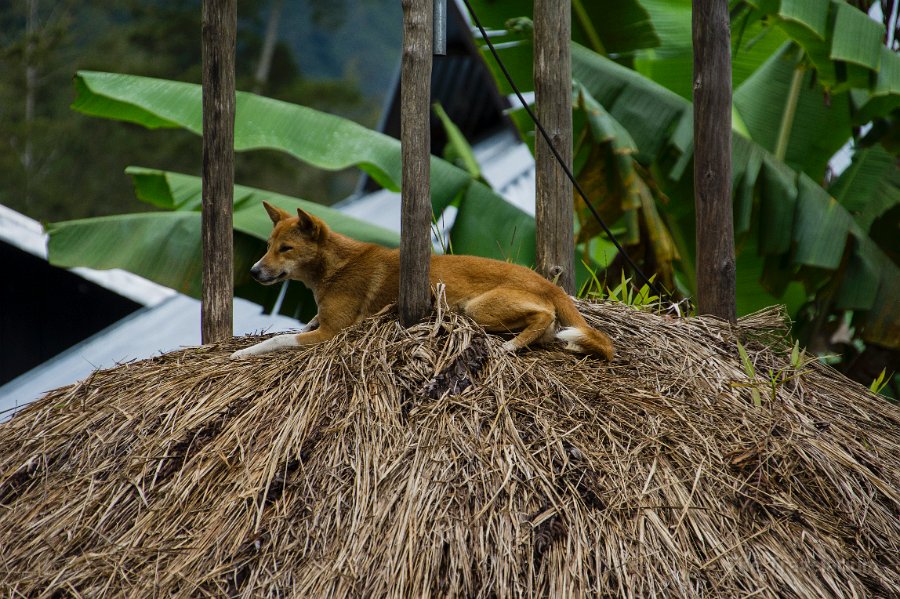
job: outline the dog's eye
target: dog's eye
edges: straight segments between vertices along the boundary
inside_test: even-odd
[[[287,252],[293,249],[291,246],[285,245],[281,245],[279,248],[279,252],[283,253],[286,252]]]

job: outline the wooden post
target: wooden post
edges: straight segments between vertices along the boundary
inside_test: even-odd
[[[693,91],[694,127],[694,169],[697,270],[697,308],[699,314],[710,314],[729,321],[736,321],[736,295],[734,235],[731,190],[732,167],[731,158],[732,143],[731,132],[732,87],[729,9],[726,0],[693,0],[692,22],[694,61]]]
[[[201,323],[202,343],[210,343],[229,338],[233,333],[233,204],[234,148],[236,0],[204,0],[202,7],[202,101],[203,123],[202,204],[202,236],[203,252]]]
[[[571,9],[569,0],[534,0],[534,73],[536,114],[567,166],[571,169],[573,150],[571,60],[570,51],[571,29]],[[569,294],[575,293],[573,186],[551,152],[542,136],[537,136],[535,143],[536,181],[536,259],[538,272],[550,280],[555,280]]]
[[[432,214],[430,192],[430,95],[432,64],[433,9],[432,0],[402,0],[404,26],[401,74],[402,213],[401,224],[399,310],[401,323],[406,327],[422,320],[431,308],[431,293],[429,279],[431,248],[431,230]]]

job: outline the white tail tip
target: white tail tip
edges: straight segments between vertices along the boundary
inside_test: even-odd
[[[573,327],[567,327],[559,330],[556,334],[556,338],[566,342],[566,349],[581,352],[584,348],[578,343],[584,339],[584,333],[578,329]]]

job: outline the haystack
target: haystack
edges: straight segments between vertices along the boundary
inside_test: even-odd
[[[472,322],[448,312],[406,331],[389,314],[371,319],[322,345],[233,363],[227,355],[259,338],[179,351],[95,373],[79,384],[56,390],[0,427],[0,596],[7,597],[726,597],[900,597],[900,410],[814,361],[792,362],[781,312],[769,311],[744,318],[737,327],[706,318],[679,319],[614,304],[580,304],[590,322],[611,334],[619,353],[612,364],[548,348],[510,355]],[[752,377],[738,355],[740,338],[756,371]]]

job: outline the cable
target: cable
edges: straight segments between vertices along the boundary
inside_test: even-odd
[[[591,203],[586,194],[561,156],[541,123],[528,105],[499,56],[494,46],[468,0],[463,0],[475,24],[482,36],[495,60],[515,94],[544,139],[551,152],[566,174],[596,220],[612,242],[631,267],[646,283],[658,297],[663,298],[662,294],[658,287],[643,272],[635,263],[617,240]]]

